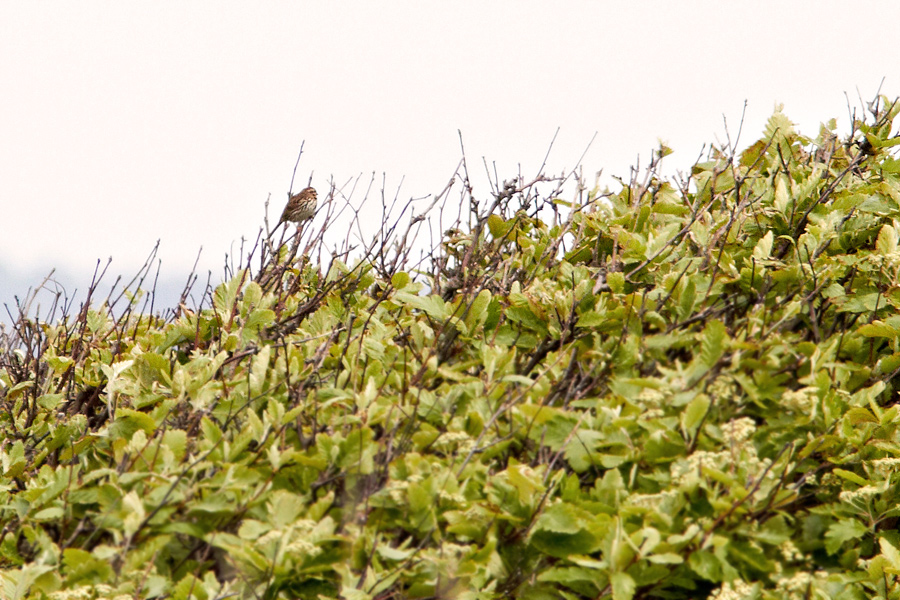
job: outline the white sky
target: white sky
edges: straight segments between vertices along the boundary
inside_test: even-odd
[[[362,173],[385,173],[391,196],[403,178],[401,197],[419,197],[442,190],[461,157],[457,129],[462,131],[468,159],[481,169],[481,156],[497,163],[501,180],[523,170],[535,173],[557,128],[562,128],[549,163],[550,173],[572,167],[595,132],[599,134],[584,162],[586,172],[626,175],[640,153],[644,163],[660,137],[677,152],[666,160],[670,170],[689,168],[704,142],[724,139],[723,114],[735,134],[745,99],[749,104],[741,146],[756,140],[777,101],[807,135],[816,136],[819,123],[835,116],[847,130],[847,93],[858,108],[857,89],[869,101],[884,77],[883,94],[900,94],[900,49],[890,29],[900,22],[900,2],[661,2],[284,2],[250,3],[218,0],[199,2],[3,2],[0,10],[0,271],[35,279],[55,266],[74,275],[83,289],[98,259],[114,258],[113,271],[131,275],[160,238],[163,276],[183,280],[202,245],[201,267],[220,274],[223,256],[241,236],[256,238],[267,194],[280,212],[301,142],[306,140],[295,192],[312,173],[321,196],[331,175],[341,182]],[[17,293],[0,279],[0,304]]]

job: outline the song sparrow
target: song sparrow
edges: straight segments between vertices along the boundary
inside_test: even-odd
[[[307,187],[291,197],[288,201],[280,218],[279,223],[287,221],[295,222],[299,225],[310,219],[314,216],[317,203],[317,193],[315,189],[311,187]]]

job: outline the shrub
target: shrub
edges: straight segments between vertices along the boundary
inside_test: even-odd
[[[154,315],[141,288],[149,262],[133,290],[98,302],[91,293],[79,312],[44,320],[24,314],[0,341],[0,467],[0,596],[21,597],[328,598],[900,598],[899,417],[894,380],[900,369],[900,220],[900,162],[891,155],[896,104],[879,98],[842,143],[829,122],[814,140],[801,135],[780,111],[772,116],[761,139],[738,155],[733,147],[718,148],[679,179],[659,176],[662,146],[646,172],[614,193],[579,185],[568,201],[559,195],[570,177],[497,182],[491,198],[475,198],[464,167],[431,208],[459,186],[465,213],[418,262],[412,256],[430,215],[404,207],[400,218],[362,249],[345,244],[322,263],[324,231],[338,203],[331,204],[322,229],[278,245],[269,232],[191,309],[189,284],[177,309]]]

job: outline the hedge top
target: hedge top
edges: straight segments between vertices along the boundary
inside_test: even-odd
[[[325,266],[312,260],[323,244],[321,232],[278,247],[267,237],[199,305],[156,316],[137,310],[143,294],[132,289],[121,302],[91,300],[77,313],[47,324],[24,315],[0,341],[0,597],[68,598],[330,598],[843,598],[900,597],[900,536],[897,532],[900,449],[895,381],[900,368],[900,162],[893,157],[892,122],[900,108],[880,97],[843,143],[827,123],[815,139],[803,137],[780,111],[772,116],[761,139],[741,153],[719,147],[679,180],[662,179],[656,167],[669,150],[662,146],[645,174],[612,193],[580,185],[570,200],[559,196],[563,179],[510,180],[479,200],[460,171],[466,216],[449,229],[420,264],[411,259],[414,238],[428,216],[412,215],[408,227],[389,226],[352,261],[347,246]]]

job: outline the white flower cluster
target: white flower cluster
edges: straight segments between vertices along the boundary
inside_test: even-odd
[[[644,508],[656,509],[664,502],[677,496],[679,492],[671,489],[668,489],[662,492],[653,494],[634,494],[628,497],[628,501],[630,504]]]
[[[744,600],[750,598],[754,593],[754,586],[741,580],[733,580],[735,581],[723,583],[721,587],[713,592],[709,597],[710,600]]]
[[[782,544],[781,543],[780,550],[785,561],[790,562],[800,561],[804,559],[804,555],[795,545],[792,540],[788,540]]]
[[[816,416],[818,405],[818,390],[814,387],[805,387],[798,390],[788,390],[782,395],[781,404],[790,411],[796,413],[809,415],[810,419]]]
[[[467,498],[461,493],[451,493],[441,488],[438,492],[438,497],[444,504],[452,504],[458,506],[462,506],[467,504]]]
[[[696,451],[685,459],[674,462],[670,468],[671,478],[679,485],[684,484],[694,477],[698,476],[702,467],[713,468],[717,468],[729,460],[729,453],[725,452],[720,452]]]
[[[684,484],[699,476],[703,467],[731,473],[741,469],[746,475],[749,482],[766,473],[766,478],[773,478],[777,476],[772,470],[766,471],[772,462],[768,459],[759,459],[755,446],[750,441],[756,430],[755,422],[749,418],[738,418],[727,423],[720,428],[730,449],[717,452],[697,451],[684,459],[674,462],[669,469],[674,482],[679,485]]]
[[[875,469],[878,474],[885,478],[889,477],[891,473],[900,470],[900,458],[894,457],[887,458],[884,458],[873,460],[871,464]]]
[[[844,502],[852,502],[856,500],[860,500],[864,501],[873,496],[883,493],[886,490],[879,486],[864,486],[855,490],[843,491],[839,494],[839,499]]]
[[[91,600],[95,598],[105,598],[114,592],[114,588],[107,584],[97,584],[93,585],[81,586],[73,589],[61,590],[52,593],[48,596],[53,600]],[[124,598],[130,598],[127,594]]]
[[[824,571],[818,571],[814,575],[806,572],[798,572],[789,577],[780,578],[777,582],[777,590],[784,592],[783,597],[792,600],[803,600],[807,598],[819,597],[815,594],[810,594],[810,590],[816,590],[816,579],[823,580],[828,574]]]
[[[721,428],[726,437],[726,440],[734,444],[742,445],[750,439],[756,431],[756,425],[753,419],[746,417],[731,420]]]
[[[666,395],[661,390],[650,388],[643,388],[637,396],[637,400],[641,401],[643,404],[658,405],[662,403],[666,399]]]
[[[652,421],[664,417],[665,413],[662,409],[658,408],[651,408],[644,411],[639,417],[640,420],[647,421]]]
[[[437,450],[441,452],[451,453],[456,452],[464,455],[469,453],[475,446],[475,441],[468,433],[461,431],[449,431],[439,436],[434,442],[433,447]]]
[[[299,556],[316,557],[322,553],[322,548],[305,540],[295,538],[286,546],[285,550],[289,555]]]
[[[709,395],[715,398],[726,398],[731,399],[740,405],[740,388],[736,381],[730,376],[722,376],[716,378],[709,387],[708,391]]]
[[[417,483],[423,481],[424,477],[420,474],[416,473],[410,473],[405,480],[392,480],[388,489],[387,488],[388,495],[393,501],[400,505],[406,504],[407,500],[408,489],[411,483]]]

